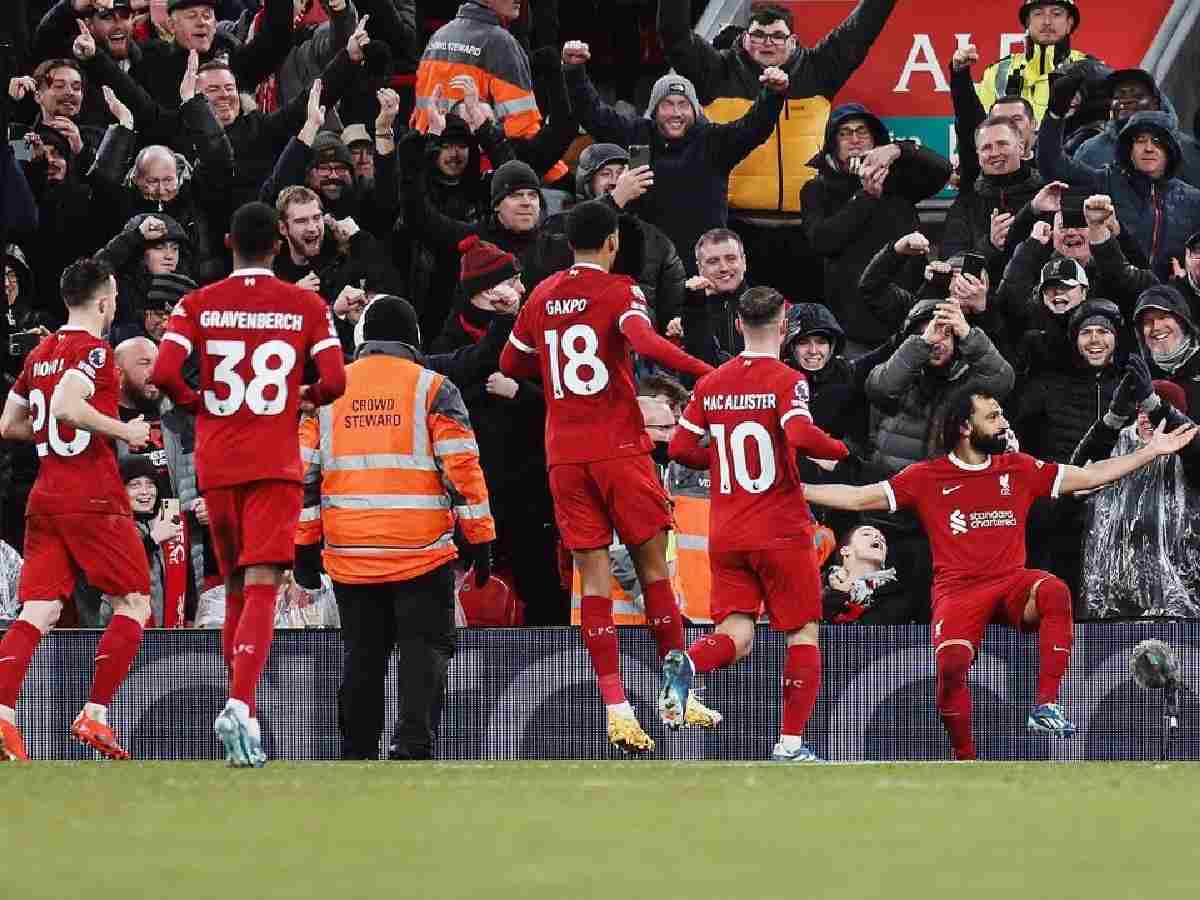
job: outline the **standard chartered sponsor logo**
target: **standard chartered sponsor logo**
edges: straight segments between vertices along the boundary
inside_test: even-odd
[[[956,509],[949,515],[949,526],[952,534],[957,535],[965,534],[971,529],[1007,527],[1013,527],[1017,524],[1015,515],[1012,510],[997,510],[977,512],[966,514],[960,509]]]
[[[952,534],[963,534],[967,532],[968,528],[965,516],[960,509],[954,509],[950,515],[949,520],[949,524]]]

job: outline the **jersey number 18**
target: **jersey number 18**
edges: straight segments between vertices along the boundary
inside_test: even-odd
[[[603,390],[609,384],[609,373],[604,363],[596,354],[600,342],[594,328],[584,324],[576,324],[566,329],[561,334],[556,330],[546,330],[544,336],[549,355],[548,364],[554,398],[561,399],[565,396],[564,389],[578,396],[592,396]],[[591,370],[590,378],[582,378],[581,371],[585,367]],[[560,364],[565,357],[565,365]]]

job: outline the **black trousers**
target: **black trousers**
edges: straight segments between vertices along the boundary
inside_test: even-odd
[[[384,721],[385,681],[388,662],[393,646],[398,650],[398,689],[400,709],[388,755],[394,759],[431,759],[445,696],[448,665],[455,648],[454,601],[454,575],[450,562],[435,570],[408,581],[367,584],[333,583],[342,625],[344,671],[339,693],[339,726],[343,739],[343,759],[379,759],[379,743]]]

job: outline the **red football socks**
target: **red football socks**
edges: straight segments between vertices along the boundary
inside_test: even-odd
[[[141,623],[128,616],[118,613],[113,616],[101,638],[96,651],[94,676],[89,702],[105,706],[109,705],[117,690],[127,675],[137,654],[142,639],[143,629]]]
[[[256,715],[255,691],[270,654],[276,603],[276,588],[272,585],[247,585],[244,590],[245,601],[234,639],[231,654],[231,678],[230,697],[247,703],[252,717]]]
[[[684,634],[681,614],[669,579],[664,579],[643,586],[645,611],[648,626],[655,640],[660,658],[664,658],[671,650],[682,650],[684,646]]]
[[[581,601],[581,635],[594,669],[603,702],[608,706],[626,702],[626,696],[620,673],[619,644],[612,613],[611,598],[598,596],[582,596]]]
[[[939,713],[950,739],[954,758],[958,760],[974,760],[976,755],[972,732],[972,704],[967,678],[974,656],[970,647],[958,643],[941,645],[936,652],[936,702]]]
[[[781,735],[802,736],[820,689],[822,668],[820,647],[810,644],[798,644],[787,647],[783,676],[783,705]]]
[[[15,708],[22,684],[42,635],[37,627],[24,620],[18,620],[10,626],[0,644],[0,705]]]
[[[728,635],[720,633],[715,633],[695,641],[689,648],[687,652],[692,661],[696,674],[703,674],[731,664],[736,660],[736,646],[732,638]]]
[[[226,589],[225,614],[222,631],[222,644],[223,656],[226,667],[229,686],[232,690],[233,655],[234,641],[244,607],[244,595],[240,593],[234,593]]]
[[[1073,636],[1073,621],[1070,592],[1065,583],[1056,578],[1049,578],[1040,583],[1037,589],[1035,603],[1041,618],[1039,629],[1039,644],[1040,666],[1036,701],[1038,705],[1056,702],[1060,684],[1069,665]]]

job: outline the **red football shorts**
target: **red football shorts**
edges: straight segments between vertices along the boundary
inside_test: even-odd
[[[108,514],[73,513],[27,516],[23,564],[21,568],[18,595],[21,601],[64,599],[71,595],[80,574],[94,587],[108,595],[150,594],[149,563],[142,540],[132,517]]]
[[[977,653],[987,624],[1003,624],[1020,630],[1037,631],[1038,625],[1024,622],[1023,615],[1033,587],[1038,582],[1054,577],[1050,572],[1032,569],[1017,569],[1010,573],[996,578],[964,584],[960,587],[934,587],[934,599],[932,619],[932,642],[935,648],[948,642],[969,643]]]
[[[293,564],[295,535],[303,502],[303,486],[297,482],[277,480],[263,480],[227,487],[210,489],[204,493],[215,555],[221,575],[227,578],[250,565],[276,565],[290,568]]]
[[[641,545],[672,525],[670,501],[649,454],[593,462],[555,465],[549,469],[549,481],[555,509],[555,516],[564,545],[571,550],[597,549],[610,546],[614,529],[624,544],[633,547]]]
[[[772,629],[780,631],[794,631],[822,618],[821,587],[815,548],[810,540],[767,550],[745,550],[709,552],[712,577],[711,598],[711,616],[717,624],[737,612],[757,618],[765,604]]]

